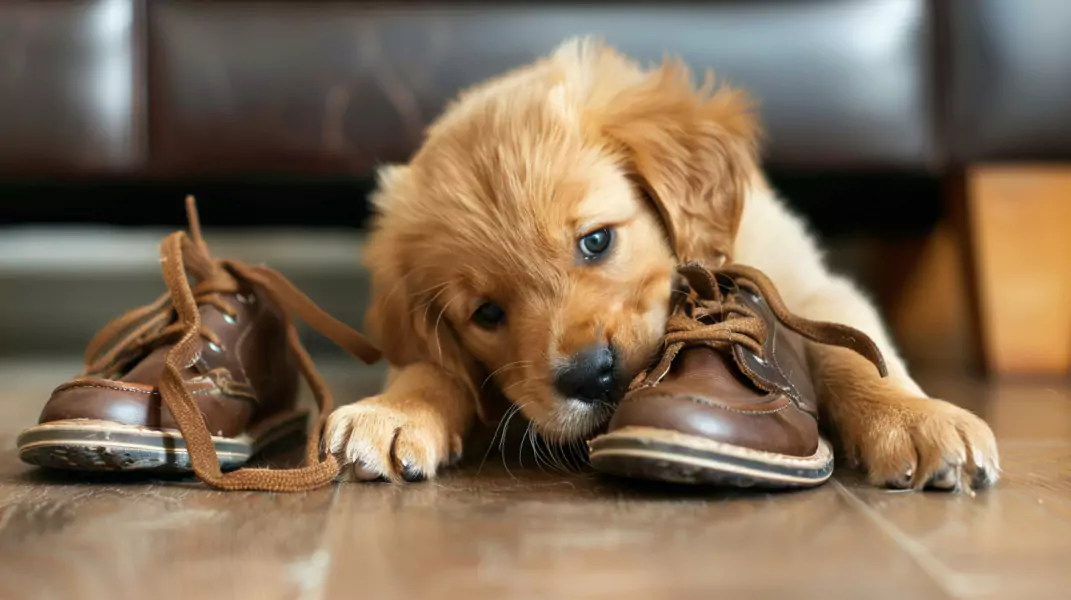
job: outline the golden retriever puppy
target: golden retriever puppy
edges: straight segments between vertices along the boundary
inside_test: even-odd
[[[416,480],[431,476],[460,456],[466,432],[478,418],[494,423],[496,400],[505,399],[524,414],[546,440],[566,444],[585,439],[607,422],[627,383],[659,349],[678,260],[731,260],[760,268],[774,281],[790,309],[806,318],[846,323],[871,335],[889,362],[890,376],[882,380],[866,360],[844,349],[812,345],[808,350],[819,388],[822,416],[844,455],[865,469],[874,485],[950,488],[963,478],[980,487],[995,483],[999,472],[997,447],[990,427],[970,412],[927,396],[906,371],[874,308],[850,282],[828,271],[813,237],[768,187],[756,159],[758,125],[744,94],[708,83],[696,86],[687,68],[674,59],[648,70],[598,42],[584,39],[567,41],[548,57],[465,91],[428,130],[425,142],[407,165],[382,168],[374,201],[378,213],[364,258],[373,278],[373,301],[365,325],[392,365],[382,393],[339,409],[331,416],[326,443],[358,479]],[[612,377],[601,371],[582,368],[595,356],[612,361]]]

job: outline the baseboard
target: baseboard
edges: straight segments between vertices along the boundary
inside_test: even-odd
[[[123,312],[153,300],[165,291],[158,259],[158,244],[169,231],[163,230],[47,227],[6,229],[0,239],[0,356],[61,355],[79,353],[98,329]],[[368,280],[359,260],[364,239],[351,231],[275,231],[263,232],[212,230],[205,232],[214,255],[276,267],[333,316],[359,327],[366,305]],[[303,337],[312,351],[330,352],[333,345],[314,334],[303,330]]]

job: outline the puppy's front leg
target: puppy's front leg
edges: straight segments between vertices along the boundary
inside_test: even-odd
[[[987,487],[998,481],[999,461],[996,442],[990,427],[973,413],[944,401],[928,398],[909,375],[904,364],[889,341],[876,311],[852,285],[843,279],[833,279],[796,310],[809,319],[840,322],[857,328],[872,337],[885,356],[890,372],[887,378],[881,378],[872,364],[854,352],[841,348],[812,344],[808,345],[809,359],[816,382],[822,420],[837,438],[839,448],[848,460],[865,469],[871,484],[920,489],[925,487],[953,490]]]
[[[357,480],[419,481],[434,476],[440,467],[454,463],[461,458],[463,438],[475,417],[475,404],[467,391],[438,367],[428,363],[418,363],[390,371],[385,391],[377,395],[339,408],[329,417],[326,437],[328,450],[337,457],[347,473]]]

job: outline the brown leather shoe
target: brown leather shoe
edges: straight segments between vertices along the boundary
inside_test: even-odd
[[[193,471],[205,482],[217,488],[295,491],[328,484],[339,470],[332,456],[320,457],[320,435],[331,404],[331,396],[301,344],[291,318],[293,313],[367,363],[378,359],[378,353],[354,331],[323,312],[278,273],[265,267],[212,258],[200,235],[193,198],[187,200],[192,237],[181,231],[171,235],[160,245],[163,273],[169,291],[155,302],[121,316],[99,332],[87,347],[83,375],[56,388],[41,413],[39,424],[22,432],[17,441],[20,457],[26,463],[59,469],[141,471]],[[305,432],[308,413],[297,408],[299,372],[304,374],[319,404],[319,415],[310,434],[305,467],[291,470],[245,469],[222,473],[240,467],[262,447],[291,433]]]
[[[692,289],[669,318],[662,356],[654,367],[638,375],[612,419],[607,432],[589,442],[591,464],[597,469],[611,474],[684,483],[716,483],[736,486],[802,487],[820,484],[832,475],[834,459],[829,443],[820,435],[815,391],[805,354],[804,339],[851,348],[871,360],[885,376],[885,364],[875,344],[863,333],[841,325],[808,321],[788,312],[770,281],[759,271],[738,264],[712,271],[692,263],[678,269]]]

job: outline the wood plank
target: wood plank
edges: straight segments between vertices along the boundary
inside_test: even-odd
[[[515,481],[497,466],[477,476],[471,472],[454,474],[434,485],[404,488],[385,486],[343,490],[328,529],[330,553],[335,557],[326,588],[328,598],[358,594],[379,599],[425,597],[438,594],[458,598],[642,598],[783,597],[788,589],[794,598],[866,597],[871,598],[942,598],[946,596],[917,565],[840,498],[832,487],[794,494],[738,494],[634,489],[593,478],[527,473]]]
[[[329,508],[337,491],[331,488],[298,495],[209,492],[193,482],[141,483],[115,478],[46,478],[31,470],[7,477],[0,486],[0,598],[172,599],[249,597],[254,598],[298,598],[326,565],[320,547]],[[3,453],[9,456],[14,450],[6,444]]]

